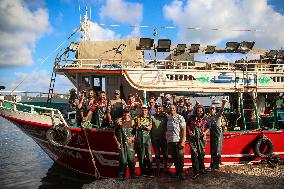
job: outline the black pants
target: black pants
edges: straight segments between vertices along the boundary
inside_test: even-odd
[[[183,173],[184,161],[184,148],[182,148],[180,147],[180,143],[178,142],[169,142],[168,145],[169,154],[171,154],[173,158],[176,171],[177,175],[179,175]]]

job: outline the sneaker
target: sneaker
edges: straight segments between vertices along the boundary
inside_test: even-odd
[[[191,178],[194,180],[198,177],[199,174],[198,173],[194,173]]]
[[[186,180],[186,178],[184,174],[180,174],[179,176],[179,180]]]
[[[199,172],[201,174],[207,174],[207,171],[204,169]]]
[[[164,174],[169,176],[173,174],[168,170],[166,170],[165,172],[166,173]]]
[[[125,179],[125,177],[120,175],[118,178],[118,181],[124,181]]]
[[[179,175],[177,173],[175,173],[169,176],[172,178],[178,178]]]
[[[136,175],[133,175],[132,174],[131,179],[137,179],[140,178]]]
[[[154,176],[155,175],[151,174],[150,173],[149,178],[154,178]]]

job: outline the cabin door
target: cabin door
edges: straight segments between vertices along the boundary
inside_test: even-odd
[[[99,76],[94,76],[92,77],[93,83],[93,89],[97,92],[101,91],[105,91],[105,77]]]

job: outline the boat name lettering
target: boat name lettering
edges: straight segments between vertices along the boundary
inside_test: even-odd
[[[78,159],[83,160],[83,157],[80,152],[64,148],[58,147],[57,147],[50,145],[50,148],[54,149],[56,151],[61,154],[64,154],[66,156]]]

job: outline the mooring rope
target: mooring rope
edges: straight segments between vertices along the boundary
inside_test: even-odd
[[[89,142],[86,131],[87,130],[83,129],[86,139],[88,147],[88,149],[90,153],[93,165],[95,169],[95,178],[98,179],[100,178],[100,173],[97,168],[96,165],[96,163],[93,155],[92,152]]]
[[[262,130],[261,128],[256,128],[258,129],[243,132],[242,133],[234,134],[228,136],[224,136],[224,139],[226,139],[234,137],[243,135],[249,133],[257,131]]]

